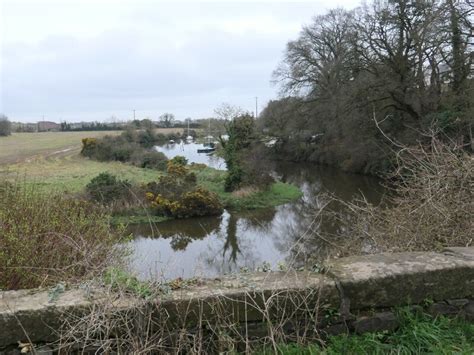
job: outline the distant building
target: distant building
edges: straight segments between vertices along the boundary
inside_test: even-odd
[[[38,132],[56,131],[60,131],[61,127],[61,125],[54,122],[46,121],[41,121],[37,123],[37,126]]]

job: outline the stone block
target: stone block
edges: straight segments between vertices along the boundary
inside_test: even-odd
[[[342,334],[347,334],[351,331],[346,323],[340,323],[338,324],[334,324],[329,326],[322,329],[322,333],[327,336],[337,335]]]
[[[353,322],[354,331],[359,334],[367,332],[377,332],[386,330],[393,331],[400,325],[395,315],[391,312],[382,312],[376,314],[372,316],[363,317]]]
[[[469,259],[462,256],[427,252],[412,252],[408,253],[387,253],[371,255],[349,257],[335,260],[329,263],[329,272],[339,285],[344,304],[349,304],[349,309],[353,310],[376,307],[385,308],[401,305],[419,303],[427,299],[440,300],[469,297],[474,291],[474,260]]]
[[[474,321],[474,300],[470,300],[468,304],[465,305],[462,311],[463,316],[464,314],[465,319],[470,321]]]
[[[456,256],[471,260],[474,260],[474,247],[448,247],[450,248],[446,248],[443,250],[443,254]]]
[[[469,299],[464,298],[462,299],[449,299],[445,301],[450,305],[460,308],[464,307],[466,305],[469,303]]]
[[[451,305],[445,302],[439,302],[432,304],[428,309],[428,313],[429,313],[434,316],[441,315],[456,315],[460,313],[460,308],[457,307],[453,305]]]

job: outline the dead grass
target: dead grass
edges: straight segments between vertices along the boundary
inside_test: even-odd
[[[237,198],[244,198],[252,195],[258,192],[258,189],[254,187],[244,187],[232,192],[232,196],[236,197]]]

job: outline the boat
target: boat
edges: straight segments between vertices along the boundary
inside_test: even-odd
[[[203,148],[198,148],[197,152],[200,153],[213,153],[216,149],[215,143],[213,142],[206,142],[208,143],[204,143]]]
[[[211,134],[210,136],[211,131],[210,126],[210,118],[209,120],[209,129],[208,136],[205,137],[205,141],[203,145],[203,148],[198,148],[197,151],[199,153],[213,153],[216,149],[216,142],[214,142],[214,138]]]
[[[207,154],[212,153],[217,149],[214,147],[205,147],[203,148],[198,148],[197,151],[199,153],[205,153]]]
[[[192,143],[194,140],[193,136],[190,135],[190,129],[189,125],[190,119],[186,120],[188,121],[187,133],[186,142],[188,143]]]
[[[215,147],[214,137],[210,135],[209,135],[205,137],[205,141],[203,145],[206,147]]]

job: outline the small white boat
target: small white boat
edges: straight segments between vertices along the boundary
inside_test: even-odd
[[[188,123],[187,129],[187,133],[186,142],[188,143],[192,143],[194,140],[193,136],[190,135],[190,129],[189,125],[190,123],[190,119],[187,119],[187,125]]]

